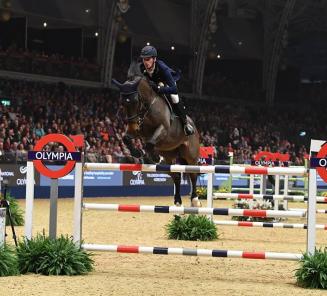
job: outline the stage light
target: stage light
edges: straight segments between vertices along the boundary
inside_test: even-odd
[[[94,33],[95,37],[98,37],[100,35],[98,34],[100,33],[96,32]]]
[[[174,51],[175,49],[175,47],[173,46],[171,46],[171,50]]]
[[[217,56],[217,59],[220,59],[221,57],[221,55],[219,53]]]
[[[150,44],[150,42],[147,42],[146,45],[149,46]]]
[[[47,27],[47,23],[45,21],[43,24],[44,29],[45,28]]]

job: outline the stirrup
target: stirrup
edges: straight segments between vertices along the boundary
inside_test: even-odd
[[[186,123],[184,126],[184,132],[186,136],[190,136],[190,135],[194,134],[194,129],[191,124]]]

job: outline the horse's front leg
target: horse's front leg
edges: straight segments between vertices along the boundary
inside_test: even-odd
[[[155,146],[158,142],[164,135],[164,133],[165,129],[163,124],[161,124],[154,132],[152,136],[147,140],[146,144],[145,149],[147,153],[149,158],[155,162],[158,162],[160,158],[158,154],[158,153],[155,152]]]
[[[143,152],[139,149],[135,148],[135,147],[132,141],[138,134],[138,125],[135,123],[129,123],[128,126],[127,130],[124,136],[123,137],[123,141],[124,143],[130,151],[132,156],[136,158],[140,158],[143,156]]]

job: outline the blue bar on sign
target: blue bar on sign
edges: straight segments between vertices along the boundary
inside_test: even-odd
[[[323,167],[327,167],[327,158],[311,158],[310,161],[310,167],[312,168]]]
[[[28,160],[33,160],[52,161],[66,161],[70,160],[77,161],[81,161],[81,153],[79,152],[68,152],[40,151],[28,151]]]

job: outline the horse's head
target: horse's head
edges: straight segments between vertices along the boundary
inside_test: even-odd
[[[140,103],[138,91],[138,86],[140,82],[141,79],[129,80],[122,84],[118,82],[119,81],[113,79],[112,81],[114,85],[115,85],[119,88],[122,100],[122,104],[127,114],[127,118],[128,122],[135,122],[137,121],[139,105]]]

